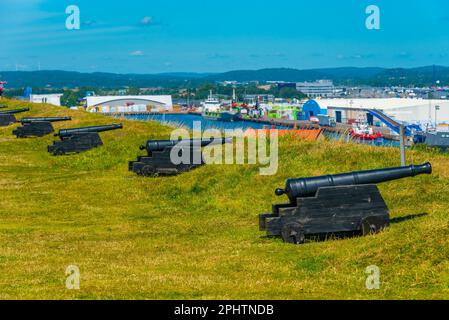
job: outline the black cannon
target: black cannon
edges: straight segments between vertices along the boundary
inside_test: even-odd
[[[378,189],[375,184],[419,175],[432,173],[432,167],[429,162],[423,165],[354,172],[350,173],[309,178],[291,179],[287,181],[285,189],[277,189],[275,193],[279,196],[286,194],[290,198],[290,203],[274,205],[272,213],[259,215],[260,231],[266,231],[268,236],[281,236],[285,242],[299,244],[304,243],[306,236],[326,236],[330,234],[336,235],[349,233],[366,235],[379,232],[389,226],[389,210]]]
[[[14,115],[17,114],[29,111],[31,110],[28,108],[21,108],[23,109],[8,110],[4,111],[0,111],[0,127],[3,127],[11,125],[17,122],[17,120]]]
[[[111,124],[113,125],[87,127],[70,129],[64,129],[60,130],[58,134],[54,134],[59,137],[62,141],[55,141],[52,146],[48,146],[48,151],[54,155],[60,155],[68,153],[77,153],[89,150],[96,147],[103,145],[103,143],[99,135],[100,132],[114,130],[123,128],[122,124]]]
[[[151,140],[147,141],[146,145],[139,148],[142,150],[147,150],[148,156],[138,156],[137,161],[129,161],[129,171],[132,171],[141,176],[152,176],[156,174],[163,175],[176,175],[196,168],[205,164],[202,154],[201,148],[211,145],[220,145],[233,141],[229,138],[221,138],[217,139],[202,139],[179,140]],[[187,154],[189,158],[182,162],[178,163],[171,158],[174,154],[178,155]]]
[[[44,117],[42,118],[24,118],[19,121],[23,125],[16,128],[13,132],[18,138],[33,137],[41,137],[54,132],[54,129],[52,125],[53,122],[68,121],[72,119],[69,117]]]

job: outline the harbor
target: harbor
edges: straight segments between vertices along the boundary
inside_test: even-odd
[[[251,128],[260,129],[270,127],[268,128],[287,129],[301,129],[305,130],[312,129],[322,129],[326,132],[341,134],[347,134],[352,127],[353,126],[342,124],[338,124],[334,127],[323,127],[318,124],[315,124],[308,121],[280,119],[258,118],[243,118],[232,122],[228,127],[234,128],[238,127],[245,128]],[[141,120],[146,121],[150,120],[164,122],[173,122],[192,127],[188,124],[192,121],[203,121],[208,119],[201,119],[201,113],[193,112],[174,112],[172,113],[107,113],[105,115],[117,118],[124,118],[134,120]],[[399,136],[391,134],[387,128],[379,128],[386,140],[399,141]],[[226,122],[214,121],[208,121],[206,128],[222,128],[227,127]]]
[[[449,128],[445,119],[449,117],[449,103],[445,100],[419,99],[409,98],[355,99],[342,99],[317,97],[313,99],[285,99],[261,95],[250,95],[238,96],[234,87],[231,97],[225,98],[215,94],[210,90],[207,99],[196,103],[178,104],[173,102],[171,96],[125,96],[87,97],[86,111],[103,114],[111,117],[139,120],[152,120],[192,128],[193,121],[201,121],[203,129],[243,129],[320,130],[329,138],[379,146],[399,146],[402,140],[406,146],[427,142],[430,146],[447,147],[446,135],[440,133]],[[332,82],[317,82],[317,86],[325,83],[327,87]],[[327,95],[326,91],[319,91],[323,95]],[[435,132],[440,138],[434,139]]]
[[[399,136],[391,134],[387,128],[379,128],[382,133],[383,138],[376,141],[373,140],[369,141],[357,139],[350,139],[349,132],[353,126],[341,124],[332,127],[328,126],[326,127],[306,121],[294,120],[257,118],[259,119],[244,118],[237,121],[229,122],[213,120],[203,118],[201,114],[196,112],[178,112],[176,113],[145,113],[107,114],[110,116],[121,119],[145,121],[155,121],[175,126],[186,127],[193,130],[193,123],[198,120],[201,124],[201,128],[205,130],[210,129],[226,130],[227,129],[241,129],[245,131],[249,129],[268,129],[289,130],[293,131],[300,130],[321,130],[323,135],[331,139],[352,141],[358,143],[369,144],[377,146],[399,146]]]

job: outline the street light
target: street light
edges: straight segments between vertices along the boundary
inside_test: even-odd
[[[440,106],[436,105],[438,106],[435,106],[435,129],[437,130],[438,125],[437,118],[437,111],[438,111],[440,110]]]

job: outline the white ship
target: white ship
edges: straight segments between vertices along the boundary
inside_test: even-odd
[[[203,112],[219,112],[222,105],[219,99],[213,96],[212,91],[210,91],[210,94],[207,100],[201,103]]]

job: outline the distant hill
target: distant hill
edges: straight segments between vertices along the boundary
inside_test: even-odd
[[[227,81],[225,80],[242,82],[247,81],[285,81],[290,82],[311,80],[320,79],[324,79],[325,74],[319,72],[315,70],[302,70],[282,68],[277,68],[275,69],[247,70],[232,71],[219,74],[212,75],[204,78],[213,81]]]
[[[347,68],[337,68],[319,69],[303,70],[284,68],[272,69],[231,71],[225,73],[217,74],[206,77],[208,79],[218,81],[232,80],[239,81],[283,81],[292,82],[311,81],[323,79],[333,80],[337,82],[342,81],[359,80],[368,79],[381,73],[386,69],[378,68],[361,68],[349,67]]]
[[[214,73],[203,73],[183,72],[173,72],[171,73],[163,73],[157,74],[157,75],[173,77],[188,79],[197,79],[202,78],[216,74]]]
[[[61,88],[66,87],[70,88],[77,87],[91,87],[114,88],[120,88],[125,86],[140,87],[156,87],[160,86],[167,87],[178,87],[190,81],[194,83],[196,78],[192,77],[185,77],[169,75],[135,74],[94,73],[85,73],[66,71],[33,71],[31,72],[0,72],[1,79],[8,80],[8,88],[20,88],[28,86],[35,87],[46,87]]]
[[[256,70],[240,70],[214,74],[210,73],[189,73],[135,74],[93,73],[85,73],[65,71],[42,71],[20,72],[0,72],[0,79],[8,80],[8,88],[20,88],[28,86],[35,87],[51,87],[56,88],[71,87],[89,87],[118,88],[126,86],[139,87],[160,87],[173,88],[189,86],[197,86],[218,81],[285,81],[289,82],[310,81],[325,79],[333,80],[338,85],[370,85],[379,86],[402,85],[432,85],[435,80],[440,80],[442,84],[449,84],[449,67],[437,66],[425,66],[427,67],[411,68],[407,69],[401,68],[388,69],[384,68],[362,68],[350,67],[303,70],[284,68],[276,68]]]
[[[433,85],[437,79],[444,85],[449,85],[449,67],[437,66],[434,68],[432,65],[427,67],[423,67],[408,69],[400,68],[390,69],[386,69],[369,79],[369,84],[376,85],[382,85],[383,83],[387,83],[395,85],[407,85],[411,84],[422,85]]]

